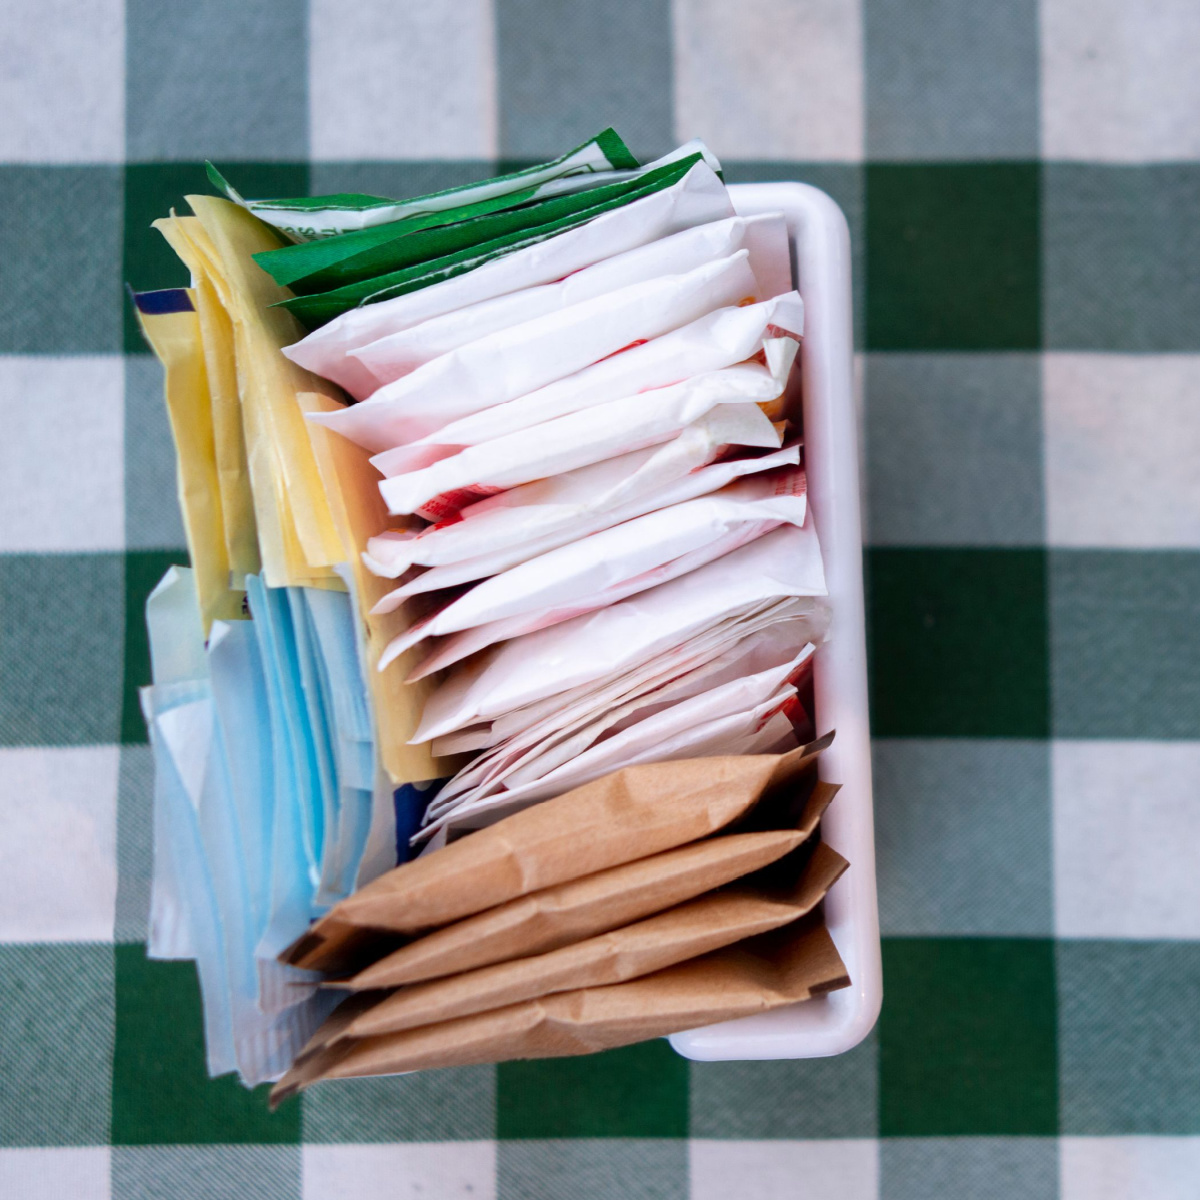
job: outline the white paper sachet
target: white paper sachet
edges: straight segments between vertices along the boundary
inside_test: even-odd
[[[459,803],[445,811],[417,835],[422,838],[457,819],[487,817],[486,823],[590,781],[614,770],[640,763],[716,754],[744,753],[746,746],[759,741],[773,717],[782,716],[786,724],[777,722],[766,734],[773,744],[791,728],[785,714],[797,691],[787,678],[813,651],[809,645],[790,663],[751,676],[733,680],[668,707],[601,741],[541,776],[533,769],[529,781],[488,791],[464,793]]]
[[[592,613],[502,645],[455,671],[428,700],[413,741],[422,742],[629,668],[674,645],[736,610],[782,597],[827,594],[817,537],[810,523],[802,528],[786,525],[693,573]]]
[[[309,413],[309,418],[375,452],[409,444],[459,418],[515,398],[578,371],[639,341],[652,339],[721,307],[759,298],[747,250],[743,250],[685,272],[634,284],[475,340],[380,388],[362,403],[328,413]]]
[[[496,495],[493,500],[501,501],[528,488],[542,488],[543,503],[501,505],[485,510],[488,500],[464,509],[458,522],[426,528],[425,535],[405,538],[399,531],[368,540],[367,563],[376,573],[398,579],[416,558],[442,560],[405,584],[409,594],[417,594],[491,576],[552,549],[652,511],[709,494],[742,477],[799,463],[799,444],[754,457],[712,459],[723,446],[745,446],[740,437],[730,437],[732,421],[718,420],[723,416],[762,418],[755,406],[720,406],[672,441]],[[573,504],[567,498],[568,488],[574,492],[577,478],[591,473],[595,491],[583,493]],[[552,486],[559,481],[568,481],[561,493]]]
[[[601,260],[689,228],[733,216],[733,208],[724,184],[708,165],[700,161],[675,185],[601,215],[586,224],[492,261],[472,271],[404,295],[350,310],[282,351],[296,363],[343,386],[359,399],[377,387],[373,377],[348,351],[421,322],[508,293],[557,280]]]
[[[589,720],[609,708],[635,699],[707,665],[747,639],[779,623],[797,622],[795,643],[812,642],[817,645],[825,640],[829,622],[829,604],[823,597],[790,597],[749,605],[723,616],[675,644],[628,667],[504,713],[494,718],[436,739],[439,753],[451,754],[512,743],[538,730],[545,734]]]
[[[610,694],[606,704],[567,706],[476,757],[442,788],[427,812],[429,821],[437,817],[467,791],[529,782],[577,756],[610,731],[616,734],[670,706],[730,682],[791,663],[797,668],[810,659],[811,651],[798,656],[797,647],[805,647],[811,622],[794,618],[775,622],[733,641],[721,654],[653,686],[637,689],[626,699]]]
[[[664,276],[684,273],[745,248],[749,253],[749,263],[758,284],[758,294],[767,298],[790,290],[786,228],[782,214],[765,214],[748,218],[736,217],[695,227],[601,261],[562,280],[483,301],[383,337],[349,352],[364,365],[379,387],[404,376],[436,358],[487,335],[577,304],[623,287]]]
[[[493,493],[677,438],[686,427],[723,405],[757,405],[762,410],[761,433],[739,435],[740,444],[778,448],[782,431],[772,423],[782,414],[786,371],[780,376],[758,363],[748,362],[694,377],[677,384],[614,400],[476,446],[417,471],[384,479],[379,486],[390,513],[414,513],[439,522],[458,515],[466,505]]]
[[[473,446],[612,399],[674,384],[690,377],[729,366],[763,353],[767,343],[781,339],[799,340],[803,332],[803,305],[797,292],[788,292],[762,303],[722,308],[677,329],[598,362],[578,372],[518,398],[452,422],[413,445]]]
[[[805,474],[798,468],[788,468],[743,479],[713,494],[659,509],[560,547],[485,580],[393,641],[380,659],[380,670],[406,649],[429,637],[479,630],[487,640],[476,639],[456,652],[450,662],[496,641],[528,633],[610,604],[696,569],[784,523],[803,525],[806,508]],[[402,586],[379,602],[390,607],[404,602],[406,591]],[[448,663],[441,658],[436,666],[421,664],[420,677]]]

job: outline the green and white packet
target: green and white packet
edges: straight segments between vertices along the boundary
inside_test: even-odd
[[[312,294],[378,276],[494,239],[506,233],[542,224],[615,195],[614,188],[629,188],[662,168],[699,153],[719,175],[721,166],[700,140],[693,140],[650,164],[633,171],[604,172],[558,180],[537,188],[529,188],[470,207],[472,216],[464,208],[400,220],[319,240],[256,254],[255,261],[281,285],[303,294]]]
[[[210,181],[230,200],[241,205],[297,242],[306,242],[408,218],[429,216],[462,209],[472,210],[446,219],[455,220],[489,210],[475,206],[506,199],[514,192],[533,190],[560,180],[586,177],[595,173],[638,169],[640,164],[611,127],[553,161],[472,184],[462,185],[403,201],[363,194],[345,193],[307,198],[248,200],[241,196],[210,162],[207,166]]]
[[[603,200],[535,226],[510,232],[486,242],[467,247],[440,257],[318,294],[298,296],[279,302],[311,330],[358,306],[380,301],[423,288],[474,269],[498,257],[544,241],[559,233],[585,223],[604,213],[671,186],[683,178],[703,157],[699,152],[613,189]]]

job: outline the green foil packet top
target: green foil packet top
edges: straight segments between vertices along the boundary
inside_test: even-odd
[[[507,232],[490,240],[397,270],[317,294],[300,295],[278,303],[288,309],[309,329],[315,329],[354,307],[384,300],[429,286],[476,268],[498,257],[544,241],[558,233],[585,223],[600,215],[675,184],[706,156],[701,152],[696,152],[624,183],[589,193],[590,206],[546,219],[543,223]],[[597,199],[601,191],[606,193],[604,200]]]
[[[638,169],[639,163],[611,127],[556,160],[476,183],[446,189],[404,201],[375,196],[349,193],[287,199],[245,200],[211,163],[206,163],[209,179],[228,199],[244,207],[297,242],[304,243],[403,219],[422,218],[428,225],[452,221],[490,210],[474,206],[514,203],[506,198],[517,192],[533,190],[553,182],[596,173]]]
[[[524,203],[516,207],[414,232],[404,220],[320,241],[255,254],[255,261],[279,283],[301,294],[312,294],[383,276],[421,262],[426,262],[524,230],[543,225],[626,194],[667,167],[693,155],[670,156],[640,171],[589,176],[594,183],[587,191]]]

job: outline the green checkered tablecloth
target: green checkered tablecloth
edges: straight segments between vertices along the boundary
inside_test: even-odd
[[[204,0],[188,5],[135,0],[3,0],[0,12],[0,1195],[9,1198],[530,1198],[1182,1200],[1200,1195],[1200,79],[1200,5],[1188,0],[632,0],[553,4],[546,0]],[[194,968],[145,959],[151,765],[135,689],[149,678],[142,601],[167,564],[185,560],[159,370],[139,340],[121,290],[185,282],[149,221],[206,184],[198,161],[211,156],[249,196],[355,189],[405,196],[560,152],[611,121],[644,156],[698,133],[722,156],[731,180],[802,179],[827,189],[847,211],[855,242],[866,465],[877,820],[886,994],[881,1022],[867,1043],[837,1060],[691,1065],[659,1042],[596,1057],[322,1086],[270,1116],[262,1095],[204,1075]]]

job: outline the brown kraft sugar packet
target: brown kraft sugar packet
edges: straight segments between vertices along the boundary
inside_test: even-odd
[[[281,956],[283,961],[308,969],[345,970],[356,948],[361,959],[365,928],[410,934],[442,926],[528,894],[701,839],[745,817],[762,798],[794,784],[832,740],[833,734],[783,755],[726,756],[647,764],[626,768],[527,809],[384,874],[337,905]]]

